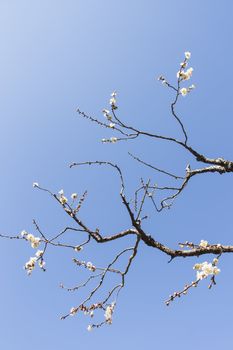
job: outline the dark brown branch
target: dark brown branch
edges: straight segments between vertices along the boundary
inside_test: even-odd
[[[135,156],[129,152],[128,153],[132,158],[146,166],[157,171],[169,176],[176,179],[184,179],[184,178],[171,173],[156,167],[146,162]]]

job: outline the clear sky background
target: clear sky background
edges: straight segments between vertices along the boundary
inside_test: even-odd
[[[232,20],[233,3],[229,0],[218,1],[148,0],[91,0],[75,1],[47,0],[33,1],[0,0],[0,106],[1,124],[0,153],[1,171],[0,232],[4,234],[18,234],[23,228],[35,234],[31,219],[36,218],[48,237],[71,223],[59,206],[45,194],[32,188],[32,182],[36,181],[55,192],[63,188],[67,195],[73,192],[80,194],[87,188],[89,194],[81,215],[93,228],[98,227],[107,233],[127,228],[131,224],[120,202],[118,178],[107,168],[69,169],[67,165],[73,161],[97,160],[112,160],[122,166],[126,178],[128,197],[138,184],[141,176],[165,186],[167,179],[141,167],[127,156],[127,150],[158,166],[183,175],[187,164],[196,165],[187,152],[166,142],[142,140],[116,144],[102,144],[100,140],[115,134],[79,118],[75,111],[77,107],[94,116],[103,118],[101,111],[108,106],[109,95],[115,88],[118,92],[119,114],[124,120],[141,128],[181,138],[180,128],[171,117],[169,107],[173,94],[156,80],[162,73],[173,83],[184,52],[188,50],[192,53],[191,65],[194,69],[192,82],[198,88],[179,102],[178,109],[189,133],[191,146],[208,156],[232,159],[232,83],[233,79]],[[141,245],[139,253],[127,277],[126,286],[120,296],[112,327],[107,326],[89,333],[86,329],[91,320],[80,315],[60,322],[59,317],[79,302],[84,294],[70,294],[59,288],[60,281],[69,286],[81,282],[87,275],[71,264],[74,253],[51,248],[46,257],[47,273],[36,270],[28,277],[22,267],[34,251],[24,242],[0,240],[1,287],[0,345],[3,350],[76,349],[163,349],[230,348],[232,340],[232,255],[223,256],[220,262],[221,272],[217,279],[218,285],[209,292],[207,280],[168,308],[163,304],[167,296],[195,278],[192,268],[197,259],[177,260],[167,265],[167,257],[155,250]],[[144,227],[157,239],[175,248],[180,241],[189,240],[198,243],[202,238],[214,243],[230,244],[232,233],[232,175],[211,175],[194,178],[170,210],[157,215],[148,205],[148,213],[151,217]],[[116,251],[133,243],[125,240],[112,245],[98,246],[94,244],[80,253],[80,258],[101,265],[106,264]],[[67,234],[67,240],[75,237]]]

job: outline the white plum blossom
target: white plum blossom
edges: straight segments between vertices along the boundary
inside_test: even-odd
[[[202,265],[201,263],[198,263],[194,265],[193,268],[193,269],[197,270],[201,269]]]
[[[33,182],[33,187],[36,188],[34,187],[39,187],[39,184],[37,182]]]
[[[28,235],[28,232],[26,230],[22,230],[21,232],[21,236],[24,237]]]
[[[68,201],[68,200],[65,196],[61,195],[63,196],[60,196],[59,200],[62,205],[65,205]]]
[[[77,193],[72,193],[71,196],[72,201],[73,200],[77,199],[78,196]]]
[[[93,327],[92,325],[88,325],[87,329],[89,332],[92,331]]]
[[[46,265],[45,261],[40,260],[38,263],[39,267],[42,269],[44,269],[45,264]]]
[[[33,240],[34,236],[32,234],[28,233],[27,232],[27,236],[26,239],[30,241]]]
[[[59,200],[62,205],[65,205],[68,201],[68,199],[64,196],[64,192],[62,188],[58,193],[60,196]]]
[[[33,248],[37,248],[39,246],[40,242],[40,238],[38,237],[36,237],[32,234],[22,231],[21,234],[22,236],[22,232],[24,232],[24,236],[26,239],[27,240],[31,243],[31,247]]]
[[[197,271],[197,272],[196,276],[197,280],[202,280],[202,279],[207,277],[209,275],[207,275],[202,271]]]
[[[184,68],[182,69],[186,68],[188,63],[184,61],[180,63],[181,68]],[[178,77],[178,76],[177,75],[177,77]]]
[[[110,128],[114,128],[115,127],[115,123],[110,123],[109,126]]]
[[[195,87],[195,86],[193,83],[192,85],[188,87],[189,88],[184,87],[180,89],[180,92],[182,96],[185,96],[192,91]]]
[[[186,51],[185,53],[185,57],[188,61],[191,57],[191,53],[188,51]]]
[[[192,77],[193,69],[191,66],[188,70],[187,68],[187,71],[185,73],[187,77],[186,79],[188,80],[189,79]]]
[[[31,247],[35,249],[38,248],[38,247],[40,243],[40,238],[38,237],[34,237],[34,239],[30,241],[31,243]]]
[[[118,140],[119,139],[115,137],[111,137],[109,141],[112,143],[116,143]]]
[[[42,250],[38,250],[35,255],[38,259],[39,258],[43,255],[44,251]]]
[[[110,111],[106,109],[103,109],[103,113],[105,118],[107,118],[110,122],[112,120],[112,116],[110,115]]]
[[[70,315],[73,316],[77,313],[78,309],[74,307],[73,306],[70,310]]]
[[[110,111],[106,109],[102,109],[104,110],[102,111],[105,116],[111,113],[110,112]]]
[[[31,274],[35,267],[36,259],[37,261],[36,257],[30,257],[30,260],[27,262],[26,263],[24,267],[27,271],[27,274],[30,275],[31,275]]]
[[[63,205],[67,203],[68,199],[64,196],[61,196],[59,200],[61,203],[62,205],[63,203]]]
[[[74,250],[77,252],[79,252],[83,250],[83,246],[75,246]]]
[[[87,269],[88,269],[93,272],[97,269],[96,268],[91,262],[87,262],[86,265]]]
[[[168,84],[165,78],[161,75],[161,76],[158,77],[158,80],[161,81],[162,84],[166,86],[168,85]]]
[[[204,240],[201,240],[199,244],[200,247],[205,248],[208,246],[208,241]]]
[[[183,74],[182,70],[180,70],[176,73],[178,74],[176,75],[178,79],[181,78],[183,78]]]
[[[188,92],[188,89],[184,87],[180,89],[180,92],[182,96],[186,96]]]
[[[179,78],[183,80],[188,80],[192,77],[193,69],[191,66],[190,68],[185,71],[180,70],[180,71],[177,72],[177,78]]]
[[[115,107],[116,105],[116,99],[113,97],[112,97],[109,102],[112,107]]]

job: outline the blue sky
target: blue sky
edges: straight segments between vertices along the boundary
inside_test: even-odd
[[[68,165],[74,161],[97,160],[112,160],[120,165],[124,171],[129,196],[138,184],[141,176],[162,184],[166,184],[166,178],[141,167],[127,156],[128,150],[158,166],[183,175],[188,162],[194,167],[195,163],[186,152],[165,142],[144,140],[112,144],[102,144],[100,140],[113,134],[77,117],[76,107],[94,116],[103,118],[101,111],[107,107],[110,93],[116,89],[118,93],[119,115],[130,124],[159,133],[181,137],[180,129],[170,115],[169,104],[173,97],[172,92],[159,84],[157,77],[162,73],[173,83],[185,50],[192,51],[191,65],[195,68],[192,81],[197,89],[179,102],[178,109],[189,133],[191,146],[208,156],[232,159],[232,49],[231,44],[233,3],[229,0],[220,1],[124,0],[47,1],[1,0],[0,5],[0,90],[1,136],[0,140],[1,184],[1,234],[17,234],[24,229],[33,232],[32,218],[36,219],[48,236],[70,223],[60,207],[45,194],[32,188],[34,180],[55,192],[63,188],[66,194],[88,190],[88,197],[82,211],[83,218],[93,227],[99,227],[106,233],[126,228],[131,224],[120,203],[118,179],[108,168],[69,169]],[[50,249],[46,258],[47,273],[36,270],[29,279],[22,267],[33,253],[31,248],[24,242],[0,240],[1,288],[0,346],[5,350],[22,349],[26,350],[75,348],[88,349],[151,348],[196,349],[197,343],[213,350],[232,345],[232,256],[223,256],[220,262],[221,271],[217,286],[209,292],[206,280],[188,295],[166,308],[163,302],[169,294],[194,279],[193,264],[198,260],[176,260],[167,265],[167,257],[141,244],[139,253],[127,277],[126,287],[121,293],[113,324],[90,333],[85,331],[90,319],[78,316],[61,322],[58,317],[78,303],[84,294],[69,294],[59,288],[59,282],[69,285],[81,282],[86,275],[72,265],[73,253],[57,249]],[[193,179],[171,209],[156,215],[148,206],[150,219],[144,226],[156,239],[175,247],[179,241],[189,240],[196,242],[205,239],[212,243],[231,244],[232,184],[231,175],[207,175]],[[81,259],[103,265],[116,251],[132,243],[125,240],[112,245],[98,246],[94,244],[80,253]]]

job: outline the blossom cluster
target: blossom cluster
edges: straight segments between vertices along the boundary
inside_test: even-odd
[[[109,103],[112,109],[117,109],[116,95],[117,95],[116,91],[114,91],[111,95],[111,97],[109,101]]]
[[[193,268],[195,270],[197,270],[197,275],[196,273],[197,280],[201,280],[211,275],[214,276],[220,273],[220,269],[216,266],[218,262],[218,260],[216,257],[211,264],[205,261],[206,262],[195,264]]]
[[[192,77],[193,69],[191,66],[190,68],[185,71],[183,70],[178,71],[177,74],[177,78],[180,78],[180,80],[188,80]],[[180,63],[183,64],[185,63]],[[182,65],[181,67],[183,67]]]
[[[186,70],[185,70],[188,64],[188,61],[191,57],[191,53],[187,51],[186,53],[185,51],[185,57],[184,61],[180,63],[180,69],[177,73],[177,77],[179,81],[183,81],[189,80],[192,76],[193,72],[193,68],[191,67]],[[195,87],[195,86],[193,83],[191,86],[187,87],[182,87],[179,91],[179,93],[183,96],[185,96],[192,91]]]
[[[72,307],[70,310],[70,316],[74,316],[78,311],[78,308]]]
[[[105,314],[104,314],[106,322],[106,323],[111,324],[112,324],[112,316],[114,311],[115,305],[114,301],[113,303],[112,303],[106,307]]]
[[[24,268],[27,272],[28,275],[32,275],[31,274],[35,267],[36,265],[37,260],[38,262],[39,267],[45,271],[44,266],[45,266],[45,262],[42,259],[42,257],[44,253],[44,251],[40,250],[38,250],[35,255],[34,257],[30,257],[29,261],[25,263]]]
[[[195,86],[193,83],[192,85],[188,87],[189,88],[184,87],[180,89],[180,92],[182,96],[186,96],[187,94],[191,92],[191,89],[192,91],[195,87]]]
[[[72,307],[69,312],[69,316],[75,316],[79,311],[83,312],[83,314],[91,317],[92,319],[94,316],[94,311],[97,309],[104,309],[103,306],[104,305],[100,302],[101,303],[97,303],[90,305],[92,306],[87,306],[83,304],[77,307]],[[94,325],[92,324],[88,325],[87,330],[90,331],[95,327],[98,327],[103,324],[98,325]],[[112,318],[112,314],[113,310],[112,311],[108,310],[108,319]],[[61,319],[63,319],[68,316],[63,316],[65,317],[61,317]],[[113,308],[114,306],[110,307]],[[110,314],[111,312],[111,316]],[[106,309],[107,311],[107,308]]]
[[[110,122],[109,125],[104,125],[107,126],[112,129],[114,129],[116,125],[112,120],[113,118],[109,110],[107,109],[103,109],[102,111],[105,118]],[[113,110],[117,109],[118,108],[116,102],[116,96],[117,94],[115,90],[111,95],[111,97],[109,101],[110,106],[111,106],[112,111],[114,114]],[[116,143],[118,140],[119,139],[115,137],[111,137],[108,139],[103,138],[102,141],[104,143]]]
[[[102,110],[104,111],[102,111],[105,118],[107,118],[107,120],[111,121],[112,119],[112,117],[109,110],[105,109]]]
[[[64,194],[64,192],[62,188],[58,193],[59,195],[59,200],[62,205],[65,205],[68,201],[67,197]],[[71,198],[74,202],[78,197],[77,193],[73,193],[71,194]]]
[[[119,140],[118,139],[117,137],[110,137],[112,138],[108,139],[103,138],[102,141],[103,143],[107,143],[107,142],[111,143],[115,143]]]
[[[208,241],[204,240],[201,240],[199,244],[197,245],[192,242],[189,242],[187,241],[183,243],[179,243],[179,245],[182,249],[183,248],[186,246],[186,247],[191,249],[198,248],[207,248],[209,245]]]
[[[29,261],[26,262],[24,266],[24,269],[27,270],[27,274],[30,275],[34,269],[37,261],[40,268],[44,270],[45,263],[42,258],[44,253],[44,251],[42,250],[37,250],[34,257],[30,257]],[[38,237],[36,237],[32,234],[27,232],[27,231],[24,230],[21,232],[21,236],[29,242],[30,242],[32,248],[36,249],[40,245],[41,239]]]
[[[105,319],[105,323],[110,324],[112,324],[112,317],[116,303],[115,305],[115,302],[112,302],[111,304],[106,307],[104,315]],[[87,330],[91,332],[94,327],[98,327],[103,324],[99,324],[101,325],[88,325]],[[92,318],[94,314],[94,313],[92,310],[91,313],[89,313]]]
[[[87,315],[91,317],[91,318],[94,317],[94,310],[98,309],[99,308],[103,308],[102,303],[95,303],[88,307],[84,305],[83,304],[77,307],[72,307],[70,310],[69,315],[72,316],[76,315],[78,311],[80,311],[84,313],[84,315]]]
[[[164,77],[164,75],[163,77],[162,75],[158,77],[158,81],[161,81],[162,84],[167,85],[168,85],[168,83]]]
[[[21,233],[21,236],[26,239],[26,240],[30,242],[32,248],[34,248],[34,249],[38,247],[40,243],[40,239],[39,237],[35,237],[34,235],[27,232],[28,231],[23,230]]]
[[[178,72],[177,71],[178,85],[179,86],[181,81],[185,81],[190,79],[192,76],[193,72],[193,68],[191,67],[187,69],[188,61],[191,57],[191,53],[188,51],[186,51],[184,60],[180,63],[180,68]],[[184,87],[177,89],[173,86],[161,75],[158,79],[162,84],[166,86],[171,87],[177,91],[177,93],[182,94],[180,95],[185,96],[192,91],[195,87],[195,85],[193,84],[188,87]]]
[[[96,309],[100,309],[104,310],[104,318],[105,318],[104,322],[97,324],[88,325],[87,329],[90,331],[94,328],[97,327],[97,328],[103,325],[104,324],[112,324],[112,317],[116,303],[115,301],[105,306],[103,302],[96,303],[89,306],[82,304],[76,307],[72,307],[70,310],[68,315],[62,317],[62,319],[66,318],[68,316],[73,316],[77,314],[80,311],[89,316],[92,318],[94,317],[94,313]],[[86,268],[92,272],[95,272],[97,268],[96,267],[92,262],[87,262],[78,260],[75,258],[73,258],[73,262],[75,262],[78,266],[82,266]],[[64,288],[64,287],[61,283],[61,287]],[[75,289],[79,288],[79,286],[74,288]],[[95,276],[99,276],[97,275],[92,275]],[[68,290],[72,290],[74,289],[70,289]]]
[[[62,205],[65,205],[68,201],[67,197],[65,197],[63,189],[62,189],[58,192],[59,194],[59,200]]]
[[[78,260],[75,258],[71,259],[73,260],[73,262],[79,266],[83,266],[89,270],[89,271],[94,272],[95,272],[96,268],[96,266],[91,262],[87,262]]]
[[[30,257],[29,261],[25,263],[24,267],[25,269],[26,271],[27,269],[27,273],[29,276],[32,272],[34,270],[37,259],[36,257]]]

